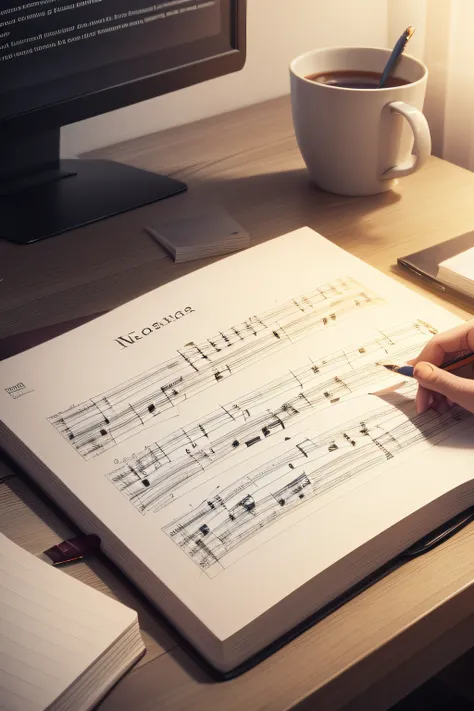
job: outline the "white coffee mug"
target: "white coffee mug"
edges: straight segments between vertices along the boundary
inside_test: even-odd
[[[403,54],[393,75],[410,83],[382,89],[347,88],[312,81],[305,77],[319,73],[341,70],[382,72],[390,55],[390,50],[378,48],[355,48],[328,48],[311,51],[296,58],[290,64],[291,99],[294,128],[298,145],[312,180],[320,187],[331,192],[347,195],[369,195],[392,189],[399,178],[413,173],[425,163],[431,153],[431,139],[428,124],[422,112],[428,73],[426,66],[414,57]]]

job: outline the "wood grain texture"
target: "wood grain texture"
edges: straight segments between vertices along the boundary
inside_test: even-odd
[[[193,214],[216,204],[222,205],[248,230],[255,245],[306,224],[374,266],[442,304],[448,303],[438,294],[431,293],[396,267],[397,257],[444,240],[474,227],[474,174],[433,157],[421,172],[402,180],[394,192],[363,198],[349,198],[321,192],[309,182],[293,135],[288,97],[283,98],[119,145],[94,154],[172,175],[189,183],[188,193],[59,237],[22,248],[0,241],[0,334],[12,343],[16,334],[100,313],[214,260],[210,259],[175,265],[143,229],[146,224]],[[357,711],[368,708],[381,711],[472,646],[474,595],[474,528],[473,524],[434,551],[394,572],[248,673],[232,682],[216,683],[183,651],[170,631],[112,565],[100,558],[71,567],[66,571],[137,608],[149,651],[142,663],[116,686],[100,708],[104,711],[143,711],[226,710],[275,711],[297,708],[301,711]],[[0,529],[29,550],[36,552],[68,536],[72,529],[56,509],[21,477],[10,477],[8,467],[0,465]],[[449,307],[461,317],[470,317],[473,306],[460,298],[449,301]],[[236,275],[244,289],[246,275]]]

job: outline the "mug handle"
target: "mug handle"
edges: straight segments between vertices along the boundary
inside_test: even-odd
[[[410,155],[407,160],[398,165],[388,169],[381,176],[382,179],[393,179],[409,175],[422,167],[429,157],[431,153],[431,137],[429,127],[426,118],[420,110],[402,101],[389,103],[391,113],[397,113],[404,117],[411,126],[414,136],[414,145],[413,147],[414,155]]]

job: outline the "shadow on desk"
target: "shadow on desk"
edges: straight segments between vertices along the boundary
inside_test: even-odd
[[[252,244],[259,243],[301,227],[308,226],[329,237],[335,228],[338,232],[355,224],[364,223],[368,215],[375,211],[398,203],[401,198],[399,193],[391,191],[370,196],[359,197],[338,195],[321,190],[311,181],[305,168],[262,173],[255,175],[226,175],[226,171],[210,176],[194,174],[190,186],[189,196],[194,190],[201,198],[208,197],[220,202],[241,222],[251,235]]]
[[[421,711],[425,709],[428,711],[473,711],[474,705],[470,700],[459,694],[454,690],[449,688],[438,679],[434,678],[418,689],[413,692],[407,697],[388,710],[391,711]]]
[[[0,361],[15,355],[28,349],[41,344],[88,322],[103,314],[97,313],[90,316],[86,316],[48,326],[12,336],[0,340]]]

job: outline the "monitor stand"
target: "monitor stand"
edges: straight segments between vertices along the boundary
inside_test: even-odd
[[[145,205],[187,190],[186,184],[170,178],[115,162],[103,160],[75,159],[59,160],[60,129],[50,131],[0,139],[0,237],[19,244],[28,244]]]

